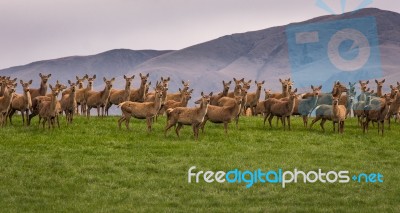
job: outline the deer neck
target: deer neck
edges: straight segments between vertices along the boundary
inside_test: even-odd
[[[255,97],[257,101],[257,103],[260,97],[261,91],[261,87],[257,87],[256,93],[255,96],[257,97]]]
[[[1,86],[0,93],[0,97],[4,95],[5,93],[5,85],[4,82]]]
[[[282,87],[282,93],[283,97],[288,97],[289,95],[288,88],[284,89],[286,88]]]
[[[26,106],[27,104],[30,109],[32,106],[32,104],[31,95],[29,91],[25,91],[27,92],[24,92],[24,99]]]
[[[46,95],[48,86],[47,87],[47,83],[41,82],[39,90],[40,95],[42,96]]]
[[[377,95],[378,97],[382,97],[383,96],[382,93],[382,87],[378,86],[377,87]]]
[[[162,98],[161,98],[158,96],[155,97],[154,107],[156,111],[159,111],[161,107],[162,103]]]
[[[290,112],[293,112],[295,104],[295,98],[291,98],[293,97],[289,98],[288,104],[288,108]]]
[[[229,91],[229,87],[228,89],[225,89],[225,86],[222,93],[222,96],[227,96]]]
[[[139,89],[138,93],[139,91],[139,96],[143,98],[144,100],[145,94],[145,83],[146,82],[142,81],[140,86]]]
[[[108,98],[110,95],[111,90],[110,90],[108,86],[106,85],[104,89],[101,93],[101,98],[104,102],[107,98],[108,100]]]
[[[200,106],[200,114],[198,115],[202,116],[206,114],[208,109],[208,104],[207,104],[203,102],[202,102]]]
[[[54,112],[56,108],[57,100],[57,96],[53,95],[51,97],[51,101],[50,106],[51,112]]]

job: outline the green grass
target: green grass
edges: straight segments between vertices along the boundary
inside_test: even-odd
[[[207,124],[205,133],[200,135],[199,141],[194,142],[190,126],[181,131],[181,138],[177,138],[173,130],[164,138],[163,131],[165,121],[164,117],[154,125],[152,134],[146,133],[145,121],[131,120],[132,131],[117,129],[117,117],[84,119],[80,117],[76,118],[73,125],[67,127],[63,117],[61,129],[45,130],[37,127],[37,118],[31,127],[22,127],[20,116],[15,116],[14,126],[8,126],[0,130],[0,212],[20,212],[24,211],[45,212],[108,212],[213,211],[226,212],[263,211],[297,211],[312,212],[316,211],[331,212],[345,211],[360,212],[400,212],[400,123],[393,124],[392,130],[386,131],[384,137],[379,136],[375,128],[370,128],[369,134],[363,134],[354,119],[347,120],[344,135],[333,134],[331,123],[326,124],[327,131],[323,133],[318,124],[310,131],[303,128],[300,118],[293,118],[293,130],[284,132],[281,127],[263,128],[262,118],[241,118],[239,130],[230,124],[229,135],[223,134],[223,125]],[[356,183],[338,184],[306,183],[288,184],[286,188],[272,184],[256,184],[247,190],[245,184],[213,183],[187,183],[187,171],[192,166],[196,166],[198,170],[226,171],[237,168],[243,170],[252,170],[260,168],[264,170],[274,169],[314,171],[320,168],[324,171],[333,170],[348,170],[351,174],[363,172],[379,172],[384,175],[384,183]]]

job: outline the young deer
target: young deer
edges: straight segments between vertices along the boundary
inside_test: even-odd
[[[143,75],[140,73],[139,75],[141,79],[141,83],[139,89],[135,89],[131,90],[130,97],[130,99],[129,100],[133,102],[144,102],[145,96],[145,90],[146,84],[149,76],[149,72],[147,75]]]
[[[32,83],[32,79],[28,82],[23,82],[21,79],[20,82],[23,88],[23,94],[19,94],[15,95],[12,102],[11,103],[10,110],[8,115],[10,122],[11,125],[12,123],[12,117],[16,111],[20,111],[22,117],[23,125],[25,125],[25,118],[28,125],[29,115],[29,111],[31,110],[32,112],[32,101],[30,93],[30,88],[29,88]]]
[[[87,109],[87,118],[91,117],[90,116],[90,110],[93,108],[97,108],[98,116],[99,118],[100,116],[100,107],[101,109],[101,116],[104,117],[105,106],[107,105],[110,94],[115,78],[110,79],[112,80],[107,80],[104,76],[103,80],[105,83],[105,87],[102,91],[96,92],[98,91],[89,91],[87,94],[87,99],[86,104],[88,108]]]
[[[69,92],[70,90],[69,94],[67,94],[63,95],[60,102],[62,111],[64,111],[64,112],[66,116],[67,124],[71,124],[73,120],[73,118],[76,108],[77,104],[76,99],[76,84],[71,82],[69,79],[68,82],[70,85]]]
[[[242,97],[240,96],[235,96],[234,100],[234,104],[229,106],[217,106],[209,105],[208,108],[207,112],[205,116],[204,120],[201,125],[202,132],[204,132],[204,127],[206,123],[209,119],[212,123],[224,123],[225,134],[226,133],[227,135],[227,131],[228,125],[232,119],[236,118],[240,111],[242,102]],[[199,100],[197,103],[201,102]]]
[[[290,96],[288,101],[276,100],[277,99],[274,100],[271,98],[267,100],[272,100],[272,104],[268,107],[265,108],[264,121],[269,117],[268,119],[270,126],[271,128],[272,126],[271,122],[274,116],[281,117],[282,119],[284,130],[286,130],[286,120],[284,119],[287,119],[288,125],[288,129],[291,130],[290,120],[290,116],[292,115],[294,109],[296,96],[297,89],[294,90],[294,91],[290,93]]]
[[[182,98],[182,93],[180,92],[176,93],[172,93],[168,94],[165,100],[167,101],[169,100],[180,101]],[[182,80],[183,89],[182,87],[181,91],[185,92],[189,90],[189,85],[190,87],[189,81],[186,82]]]
[[[187,107],[179,107],[172,109],[167,109],[166,114],[167,112],[167,124],[165,128],[165,137],[168,131],[172,126],[179,125],[174,130],[179,138],[179,132],[183,125],[191,125],[192,127],[195,140],[197,140],[200,126],[203,121],[206,114],[210,102],[210,98],[213,94],[212,91],[209,95],[205,95],[202,91],[201,96],[201,100],[200,107],[189,108]]]
[[[228,82],[222,81],[223,86],[223,90],[222,93],[216,94],[218,95],[213,95],[210,99],[210,105],[216,105],[214,106],[218,105],[219,98],[220,99],[228,95],[228,93],[231,83],[231,81]]]
[[[87,94],[88,92],[93,90],[93,85],[95,78],[96,80],[96,75],[93,75],[93,77],[89,77],[87,74],[83,77],[88,81],[86,88],[77,89],[76,93],[77,109],[76,111],[79,116],[79,113],[78,106],[81,106],[81,110],[80,111],[82,115],[85,115],[86,113],[86,100]]]
[[[7,118],[7,114],[9,110],[10,106],[14,96],[15,91],[15,87],[18,85],[15,83],[13,84],[9,84],[5,85],[5,88],[4,93],[2,97],[0,97],[0,126],[3,127],[6,125]]]
[[[43,74],[39,73],[40,79],[41,77],[41,81],[40,88],[38,89],[30,89],[30,93],[32,101],[33,101],[34,98],[38,96],[45,96],[47,92],[48,85],[47,84],[48,81],[51,76],[51,74],[45,75],[41,75]]]
[[[245,112],[249,107],[251,111],[251,113],[254,117],[256,114],[256,107],[259,102],[259,99],[261,94],[262,86],[265,82],[266,81],[259,82],[255,81],[257,88],[255,93],[251,93],[247,94],[247,101],[245,107]]]
[[[155,88],[155,102],[143,102],[145,103],[127,101],[119,104],[118,106],[121,108],[122,113],[122,117],[118,120],[118,124],[119,128],[121,128],[121,124],[125,121],[125,125],[128,130],[131,128],[129,128],[130,118],[133,117],[139,119],[146,119],[148,132],[151,132],[152,128],[152,124],[153,118],[158,112],[160,109],[163,96],[162,91],[158,90]]]
[[[57,104],[57,97],[59,93],[59,92],[58,88],[53,88],[50,84],[49,86],[52,92],[51,101],[42,101],[40,104],[39,118],[43,118],[43,122],[42,124],[44,130],[46,122],[49,122],[48,125],[49,130],[51,126],[53,129],[55,125],[55,120],[58,114],[56,106]]]
[[[109,113],[108,114],[109,109],[113,104],[116,105],[129,100],[131,89],[131,83],[135,76],[134,74],[132,77],[128,77],[125,75],[123,76],[126,82],[124,90],[111,89],[109,100],[105,109],[107,117]]]

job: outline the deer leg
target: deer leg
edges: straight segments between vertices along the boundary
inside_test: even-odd
[[[121,128],[121,124],[125,119],[124,115],[122,115],[122,116],[118,121],[118,126],[120,130]]]
[[[271,129],[272,127],[272,120],[274,116],[271,114],[270,113],[268,120],[270,127]]]
[[[323,117],[320,123],[321,129],[322,127],[323,132],[325,132],[324,125],[326,121],[325,117],[324,119]]]
[[[225,134],[228,134],[227,130],[228,128],[228,123],[226,120],[224,123]]]
[[[315,123],[322,118],[320,117],[317,116],[317,117],[313,119],[312,123],[311,123],[309,128],[311,129],[314,124]]]
[[[291,130],[290,117],[291,116],[287,116],[288,127],[289,131]]]
[[[204,120],[200,125],[202,132],[203,133],[204,133],[204,129],[205,125],[208,120],[206,116],[204,119]]]
[[[182,127],[182,124],[180,123],[178,123],[178,125],[175,129],[175,131],[178,137],[180,137],[179,132]]]
[[[152,128],[151,130],[152,126],[152,117],[150,117],[145,120],[147,120],[148,132],[151,132]]]

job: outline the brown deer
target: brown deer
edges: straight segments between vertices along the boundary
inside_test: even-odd
[[[259,101],[260,96],[261,94],[262,86],[265,82],[266,81],[259,82],[255,81],[256,87],[257,85],[256,92],[252,93],[248,93],[247,96],[247,101],[245,107],[245,112],[249,107],[251,111],[251,113],[254,117],[256,114],[256,107]]]
[[[339,97],[333,97],[332,108],[333,112],[332,117],[333,115],[332,119],[334,123],[338,123],[338,133],[339,133],[343,134],[344,130],[344,123],[346,118],[347,110],[346,112],[346,107],[343,105],[339,105]]]
[[[205,116],[204,120],[201,125],[202,132],[204,132],[204,127],[206,123],[209,119],[212,123],[223,123],[224,125],[225,132],[227,135],[227,131],[228,125],[231,121],[231,120],[236,118],[236,117],[239,113],[241,108],[242,100],[243,100],[241,96],[236,96],[234,99],[234,104],[229,106],[217,106],[209,105],[208,108],[207,112]]]
[[[243,82],[244,84],[244,78],[243,78],[239,80],[238,80],[235,78],[233,78],[235,85],[234,91],[233,92],[229,92],[227,96],[227,97],[234,98],[235,96],[239,96],[241,94],[242,84]]]
[[[96,75],[94,75],[91,77],[90,77],[87,75],[84,76],[88,82],[86,88],[77,89],[76,94],[77,109],[76,111],[79,116],[79,112],[78,107],[79,105],[81,108],[80,112],[82,115],[86,115],[86,100],[87,94],[88,92],[93,90],[93,88],[94,80],[96,79]]]
[[[83,85],[84,81],[88,79],[88,75],[87,74],[82,78],[78,78],[80,77],[76,76],[76,89],[83,89]],[[70,88],[68,89],[67,89],[62,92],[62,96],[67,95],[65,94],[70,94],[71,92],[71,88]]]
[[[145,90],[146,84],[149,76],[149,72],[147,75],[143,75],[140,73],[139,75],[141,79],[141,83],[139,89],[135,89],[131,90],[130,97],[130,99],[129,100],[133,102],[144,102],[145,96]]]
[[[40,106],[39,117],[43,119],[42,125],[44,130],[46,122],[48,122],[48,126],[49,130],[52,126],[53,129],[55,125],[55,120],[58,114],[57,109],[57,97],[60,91],[56,88],[54,88],[50,85],[49,84],[50,90],[51,88],[52,94],[51,101],[44,101],[40,102]]]
[[[46,75],[42,75],[40,72],[39,75],[41,79],[41,83],[39,89],[30,89],[30,93],[32,101],[33,101],[34,98],[38,96],[45,96],[47,92],[48,85],[47,84],[48,81],[51,76],[51,74]]]
[[[182,93],[180,92],[176,93],[169,93],[166,98],[165,100],[167,101],[169,100],[180,101],[182,98]],[[189,85],[190,87],[189,81],[186,81],[186,82],[182,80],[183,89],[182,87],[181,90],[181,91],[185,92],[189,90]]]
[[[266,101],[266,103],[272,102],[272,103],[268,108],[266,105],[265,110],[264,119],[264,123],[268,116],[268,120],[269,122],[271,128],[272,126],[271,122],[274,116],[281,117],[284,129],[285,131],[286,129],[286,120],[284,119],[287,119],[288,125],[288,129],[291,130],[290,120],[290,116],[292,115],[294,109],[296,96],[297,89],[294,90],[294,91],[290,93],[290,96],[288,101],[284,101],[271,98]]]
[[[131,83],[135,76],[134,74],[132,77],[127,77],[125,74],[124,77],[126,83],[125,84],[125,89],[123,90],[111,89],[109,100],[106,107],[105,111],[107,116],[109,115],[109,109],[113,104],[116,105],[129,100],[130,96],[131,88]]]
[[[178,101],[170,100],[166,101],[162,107],[163,111],[167,110],[165,109],[173,108],[171,109],[178,107],[186,107],[188,103],[188,102],[191,98],[191,92],[187,91],[188,92],[183,92],[183,95],[181,101],[177,102]],[[179,91],[182,91],[180,88]]]
[[[256,107],[256,111],[255,112],[256,116],[260,114],[263,114],[264,110],[265,112],[264,107],[265,107],[264,105],[266,100],[268,100],[271,96],[272,92],[273,91],[264,89],[264,100],[257,103]]]
[[[220,93],[216,95],[213,95],[210,99],[210,105],[216,105],[214,106],[218,105],[218,101],[223,97],[228,96],[228,92],[231,84],[231,81],[228,82],[222,81],[223,87],[223,91]]]
[[[86,104],[88,108],[87,109],[87,118],[91,117],[90,116],[90,110],[93,108],[97,108],[98,116],[99,118],[100,116],[100,107],[101,109],[101,117],[104,117],[105,106],[107,105],[110,94],[115,78],[110,79],[112,80],[107,80],[104,76],[103,80],[105,83],[105,87],[102,91],[96,92],[98,91],[88,91],[87,94]]]
[[[23,125],[25,125],[25,120],[26,118],[26,123],[28,123],[29,117],[29,111],[32,110],[32,102],[30,92],[30,88],[29,88],[32,83],[32,79],[28,82],[23,82],[21,79],[20,82],[23,88],[23,94],[16,94],[13,99],[11,103],[10,110],[8,114],[9,120],[10,120],[10,124],[12,124],[12,117],[16,111],[20,111],[22,117]]]
[[[15,83],[13,84],[9,84],[5,85],[5,88],[4,93],[2,97],[0,97],[0,126],[3,127],[6,125],[7,118],[7,114],[9,111],[10,106],[14,96],[15,91],[15,87],[18,85]]]
[[[61,106],[61,110],[65,113],[67,122],[67,124],[71,124],[73,120],[74,112],[75,114],[77,104],[76,99],[76,93],[77,87],[75,83],[72,83],[69,79],[68,82],[70,85],[69,92],[70,90],[69,94],[67,94],[63,95],[60,102]]]
[[[199,139],[198,138],[199,130],[201,124],[204,120],[210,102],[210,98],[213,94],[212,91],[209,95],[205,95],[202,91],[201,96],[201,100],[200,107],[189,108],[187,107],[179,107],[172,109],[167,109],[166,114],[167,112],[167,124],[165,128],[165,137],[168,131],[172,126],[179,125],[174,130],[179,138],[179,132],[183,125],[191,125],[192,127],[195,140]]]
[[[360,86],[361,93],[357,98],[358,101],[366,101],[365,92],[366,92],[369,81],[369,80],[364,82],[360,80],[359,82]]]
[[[14,84],[17,80],[17,78],[16,78],[12,80],[10,80],[10,77],[6,77],[4,76],[0,78],[0,97],[2,97],[6,91],[7,87],[7,85],[12,84]]]
[[[163,95],[163,101],[165,101],[167,94],[170,78],[171,77],[165,78],[161,77],[161,79],[160,83],[157,82],[156,84],[156,88],[159,84],[162,85],[163,87],[164,92]],[[148,91],[147,91],[145,97],[145,102],[154,102],[155,98],[155,92],[152,92],[148,93]],[[147,90],[148,90],[149,87],[146,87]]]
[[[368,129],[368,125],[370,121],[377,122],[378,124],[378,135],[381,131],[383,137],[384,133],[384,122],[390,114],[389,114],[392,102],[392,99],[390,98],[390,94],[386,94],[385,96],[376,103],[372,103],[366,107],[365,111],[366,119],[363,124],[363,130],[364,134]]]
[[[139,119],[146,119],[147,123],[147,128],[148,132],[151,132],[152,128],[153,117],[157,114],[161,107],[161,103],[163,95],[161,91],[154,88],[155,90],[155,102],[146,102],[142,103],[138,102],[133,102],[129,101],[123,102],[118,105],[121,109],[122,113],[122,117],[118,120],[118,124],[119,128],[121,128],[121,124],[125,121],[126,128],[129,130],[130,128],[129,129],[130,118],[133,117]]]
[[[385,79],[384,79],[381,81],[379,81],[375,79],[375,83],[377,84],[377,91],[374,95],[378,97],[383,97],[384,95],[382,91],[383,85],[385,83]]]
[[[280,99],[281,98],[289,97],[290,93],[289,93],[290,79],[290,77],[288,80],[284,80],[280,79],[279,80],[282,86],[282,93],[272,93],[270,96],[270,98]]]

